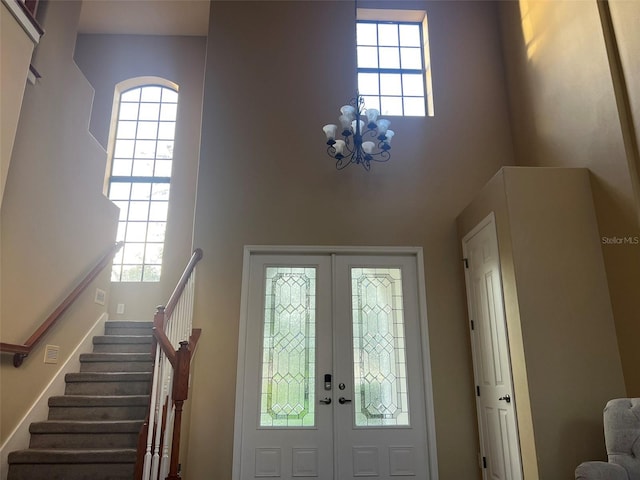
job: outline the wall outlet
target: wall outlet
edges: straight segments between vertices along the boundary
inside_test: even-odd
[[[122,303],[118,304],[117,305],[117,309],[116,313],[119,314],[124,314],[125,310],[125,304],[120,304]]]
[[[44,364],[58,364],[59,351],[60,347],[53,345],[46,345],[45,349],[44,360]]]
[[[96,304],[105,305],[106,299],[106,292],[103,290],[97,287],[94,300]]]

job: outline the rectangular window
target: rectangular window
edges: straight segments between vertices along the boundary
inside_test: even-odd
[[[383,116],[420,116],[433,115],[428,47],[426,32],[426,17],[422,11],[366,10],[358,10],[357,33],[357,64],[359,93],[363,96],[367,107],[378,109]],[[423,18],[418,21],[396,21],[391,18],[419,18]]]

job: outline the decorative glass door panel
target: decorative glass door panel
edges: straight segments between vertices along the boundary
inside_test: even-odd
[[[402,285],[401,268],[351,268],[352,292],[353,351],[354,356],[355,426],[409,426],[409,419],[406,356],[404,329]]]
[[[262,376],[260,423],[260,427],[298,427],[315,425],[315,320],[316,268],[267,267],[265,271],[265,285]]]

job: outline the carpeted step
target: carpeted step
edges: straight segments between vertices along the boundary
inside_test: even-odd
[[[93,450],[65,449],[29,449],[9,453],[8,461],[10,465],[8,475],[9,480],[131,480],[134,474],[136,457],[136,449],[97,449]]]
[[[143,420],[146,416],[149,403],[149,395],[103,396],[70,395],[49,397],[49,420]]]
[[[150,383],[153,375],[149,372],[82,372],[80,373],[70,373],[65,376],[66,386],[65,395],[146,395],[150,393]]]
[[[147,353],[151,352],[152,335],[105,335],[103,336],[95,336],[93,339],[93,353]]]
[[[86,353],[80,355],[80,360],[81,364],[80,371],[83,372],[152,372],[152,357],[151,353]]]
[[[55,448],[66,449],[118,449],[136,448],[139,430],[143,424],[143,420],[123,420],[119,421],[53,421],[35,422],[30,425],[30,431],[31,435],[30,448],[34,449],[51,449]]]

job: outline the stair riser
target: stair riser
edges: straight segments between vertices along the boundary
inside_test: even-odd
[[[38,464],[34,465],[26,464],[14,464],[10,465],[8,478],[12,480],[130,480],[134,477],[135,463],[125,463],[123,464]]]
[[[81,362],[80,372],[152,372],[152,362]]]
[[[146,417],[147,407],[141,406],[100,406],[84,407],[62,406],[49,406],[49,420],[142,420]]]
[[[119,343],[107,344],[103,343],[101,344],[95,344],[93,348],[93,353],[151,353],[151,343],[128,344],[124,343]]]
[[[31,434],[30,448],[56,448],[71,449],[94,448],[98,449],[111,448],[131,448],[135,449],[137,445],[138,433],[120,433],[114,434],[110,433],[90,434]]]
[[[152,331],[150,327],[128,327],[110,326],[106,325],[105,328],[105,335],[150,335]]]
[[[75,382],[66,384],[65,395],[98,395],[102,396],[107,395],[148,395],[150,392],[150,386],[149,382]]]

